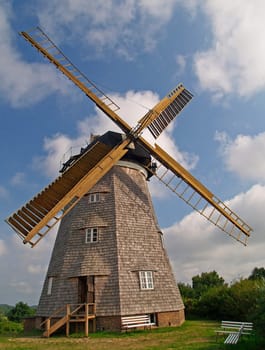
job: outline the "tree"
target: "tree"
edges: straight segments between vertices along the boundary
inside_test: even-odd
[[[230,294],[234,302],[231,306],[231,320],[249,321],[250,314],[252,314],[256,306],[257,300],[259,296],[260,292],[260,282],[247,279],[242,279],[236,282],[230,286]]]
[[[188,284],[186,284],[181,282],[179,283],[178,284],[178,285],[182,298],[193,298],[194,296],[194,289]]]
[[[193,316],[197,301],[195,297],[194,289],[188,284],[183,283],[179,282],[178,285],[185,307],[185,311],[187,319],[188,318]]]
[[[248,279],[251,280],[256,280],[265,279],[265,268],[261,267],[262,268],[255,267],[252,272]]]
[[[198,301],[196,305],[194,310],[195,314],[201,317],[213,320],[218,320],[222,319],[231,318],[228,314],[229,314],[230,306],[233,302],[229,292],[229,287],[226,285],[217,286],[211,287],[206,291],[202,295]]]
[[[256,303],[253,311],[251,315],[251,319],[254,323],[256,329],[258,333],[265,337],[265,326],[264,328],[265,322],[265,281],[263,280],[258,284],[257,289],[258,293]]]
[[[199,275],[192,277],[192,284],[196,297],[201,297],[203,293],[204,293],[208,290],[213,287],[223,286],[225,281],[222,277],[220,277],[216,271],[211,271],[213,272],[205,272],[200,275]]]
[[[12,321],[19,322],[21,322],[23,318],[30,316],[32,316],[35,314],[35,310],[29,306],[27,304],[20,301],[20,302],[17,303],[14,308],[11,309],[7,314],[8,319]]]

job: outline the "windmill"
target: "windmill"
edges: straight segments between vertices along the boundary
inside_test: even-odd
[[[154,176],[195,210],[234,239],[246,245],[252,230],[250,226],[245,222],[158,145],[152,145],[141,136],[146,127],[156,139],[189,102],[193,96],[181,83],[140,119],[134,128],[117,114],[119,106],[93,83],[76,67],[39,27],[31,31],[20,33],[29,43],[39,51],[82,91],[121,129],[122,133],[109,132],[95,139],[86,147],[62,165],[61,175],[6,220],[22,239],[24,243],[34,247],[60,220],[61,222],[41,296],[37,315],[48,324],[46,335],[65,324],[68,332],[70,322],[84,322],[87,334],[91,318],[94,329],[121,329],[125,321],[134,326],[138,323],[158,325],[181,324],[184,320],[184,307],[161,239],[162,235],[156,220],[146,180]],[[82,320],[70,309],[70,304],[86,305],[86,317]],[[67,314],[57,313],[57,326],[52,329],[50,316],[59,308],[67,305]],[[88,310],[92,304],[93,310]]]

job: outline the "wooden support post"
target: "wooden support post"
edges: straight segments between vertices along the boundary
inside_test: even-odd
[[[67,319],[66,326],[66,334],[67,338],[69,336],[70,322],[70,311],[71,313],[70,309],[70,305],[68,304],[67,303],[66,308]]]
[[[47,337],[51,336],[50,335],[50,318],[48,318],[46,324]]]
[[[93,312],[92,310],[94,316],[93,321],[93,333],[97,332],[96,331],[96,305],[95,302],[92,306],[92,308]]]
[[[89,321],[88,317],[89,309],[87,302],[85,305],[85,336],[87,337],[88,335]]]

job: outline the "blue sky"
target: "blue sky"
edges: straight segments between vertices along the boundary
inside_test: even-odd
[[[163,231],[169,256],[178,281],[191,282],[191,277],[202,272],[215,270],[229,282],[249,275],[253,268],[265,265],[264,250],[263,209],[265,205],[265,132],[264,128],[265,92],[265,44],[263,36],[265,29],[264,15],[265,5],[263,0],[206,1],[192,0],[183,2],[176,0],[111,0],[93,1],[81,0],[0,1],[0,111],[1,115],[0,146],[2,168],[0,180],[0,303],[14,304],[20,300],[33,304],[37,303],[57,230],[49,233],[34,249],[24,245],[3,220],[50,182],[57,174],[63,154],[71,147],[78,147],[89,142],[90,134],[117,129],[106,117],[49,63],[18,35],[19,31],[26,30],[39,25],[83,72],[121,106],[120,115],[132,125],[181,81],[194,94],[194,98],[172,125],[159,137],[158,142],[177,160],[252,226],[254,231],[247,247],[235,242],[187,207],[184,203],[151,181],[150,186],[159,223]]]

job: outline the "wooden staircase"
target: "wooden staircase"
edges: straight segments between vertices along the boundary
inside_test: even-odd
[[[85,336],[88,336],[89,330],[89,320],[92,320],[93,326],[93,332],[97,331],[96,330],[96,326],[95,303],[91,303],[87,304],[68,304],[56,310],[54,314],[41,323],[41,326],[45,326],[45,330],[43,333],[43,337],[48,337],[63,326],[66,326],[66,336],[69,336],[70,328],[70,323],[75,322],[76,324],[80,323],[84,323]]]

